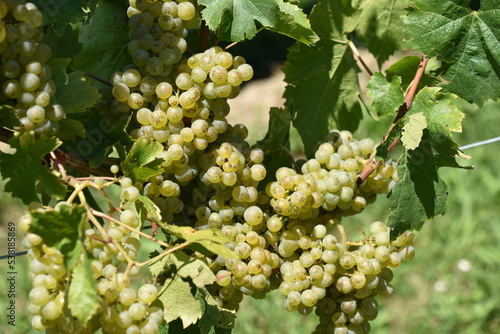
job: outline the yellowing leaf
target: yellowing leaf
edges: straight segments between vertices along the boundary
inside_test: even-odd
[[[401,141],[406,150],[410,150],[414,149],[419,146],[421,139],[422,139],[423,131],[427,126],[426,118],[422,111],[418,113],[413,114],[405,118],[405,124],[402,130]]]
[[[166,260],[166,262],[176,266],[178,275],[184,278],[190,277],[195,285],[200,288],[204,286],[212,283],[215,281],[216,277],[210,268],[209,268],[205,258],[193,258],[182,252],[178,251],[168,255]]]
[[[198,231],[191,227],[185,226],[178,226],[167,224],[161,224],[162,229],[168,233],[176,235],[176,236],[192,243],[197,243],[201,245],[211,252],[215,254],[230,258],[239,259],[239,257],[231,250],[224,245],[228,243],[233,243],[233,241],[223,234],[220,229],[207,229]]]
[[[164,320],[168,323],[178,318],[181,318],[184,328],[188,327],[188,326],[197,322],[202,317],[202,311],[200,302],[191,294],[191,287],[188,282],[183,281],[181,277],[176,275],[172,278],[167,279],[159,293],[158,299],[162,302],[164,311]]]

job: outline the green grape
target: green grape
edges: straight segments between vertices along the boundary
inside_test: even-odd
[[[29,296],[30,303],[35,305],[42,306],[46,304],[49,300],[50,296],[49,297],[49,293],[46,288],[42,287],[35,287],[30,291]]]
[[[173,90],[171,85],[167,82],[162,82],[157,85],[155,90],[158,97],[162,99],[166,99],[170,97],[172,94]]]
[[[242,75],[243,76],[243,80],[246,81],[250,80],[253,76],[253,69],[250,65],[246,64],[242,64],[238,66],[237,69]]]
[[[196,12],[195,8],[193,4],[189,2],[182,2],[178,4],[177,13],[178,17],[183,20],[187,21],[193,18]]]

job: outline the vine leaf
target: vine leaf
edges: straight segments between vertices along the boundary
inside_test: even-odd
[[[95,168],[99,166],[110,152],[116,143],[120,143],[121,148],[126,147],[131,147],[133,143],[132,139],[128,135],[125,130],[130,120],[131,115],[122,119],[117,123],[111,124],[109,120],[101,117],[103,116],[95,111],[90,113],[78,114],[85,130],[85,136],[76,138],[74,142],[70,142],[66,141],[63,146],[69,153],[77,155],[88,160],[91,168]]]
[[[39,212],[31,212],[32,222],[29,229],[30,233],[34,233],[40,235],[46,244],[61,251],[61,253],[65,255],[64,259],[67,270],[71,270],[76,264],[80,255],[83,251],[84,247],[80,237],[83,224],[85,217],[85,208],[81,206],[76,206],[60,205],[58,211],[54,210]]]
[[[256,20],[264,27],[274,27],[278,21],[277,15],[279,8],[278,4],[276,0],[199,0],[198,3],[205,6],[201,13],[209,28],[214,31],[218,31],[218,34],[221,39],[232,41],[240,41],[246,38],[250,39],[254,37],[257,31]]]
[[[360,39],[372,54],[376,56],[379,66],[391,56],[395,52],[403,48],[403,34],[401,29],[402,23],[401,17],[404,13],[404,8],[408,6],[410,2],[409,0],[369,0],[362,2],[361,7],[362,11],[359,24],[357,29]]]
[[[307,45],[311,45],[317,42],[319,38],[313,30],[307,17],[299,7],[291,3],[280,0],[278,3],[279,8],[277,24],[273,27],[265,27],[268,29],[292,38]]]
[[[385,70],[385,74],[388,81],[392,81],[395,76],[400,76],[402,81],[401,84],[401,88],[405,91],[414,80],[414,76],[422,60],[420,56],[405,56]],[[423,75],[419,82],[417,91],[426,86],[434,86],[439,85],[440,81],[437,77],[426,72]],[[426,70],[430,70],[431,65],[427,64]]]
[[[399,108],[404,102],[405,98],[403,90],[401,88],[402,79],[398,76],[394,76],[390,83],[381,72],[375,72],[367,86],[368,90],[368,96],[373,99],[372,106],[379,116],[392,115],[396,113]]]
[[[0,152],[0,170],[4,179],[9,179],[5,186],[5,191],[10,193],[15,197],[19,198],[26,204],[38,200],[36,185],[39,182],[44,191],[50,196],[57,199],[63,199],[66,193],[66,187],[59,181],[58,177],[50,172],[47,167],[42,164],[43,157],[54,150],[62,144],[57,138],[49,138],[42,136],[38,139],[35,138],[34,132],[26,132],[22,134],[16,133],[8,142],[12,148],[16,149],[16,153],[10,154]]]
[[[425,221],[446,212],[447,187],[443,180],[438,176],[438,170],[433,156],[426,153],[429,149],[427,140],[429,136],[424,136],[424,145],[406,153],[404,159],[403,164],[398,167],[398,174],[400,178],[396,185],[388,196],[390,209],[389,214],[389,224],[394,230],[394,237],[398,236],[406,230],[420,230]]]
[[[196,323],[198,319],[200,319],[202,315],[201,303],[191,294],[191,287],[188,282],[185,282],[180,276],[176,275],[172,278],[166,279],[162,288],[159,293],[158,299],[162,302],[164,310],[164,320],[168,323],[180,317],[185,328],[192,324]]]
[[[166,263],[176,266],[177,270],[176,274],[184,278],[191,278],[193,283],[199,288],[212,283],[216,280],[216,277],[212,271],[209,267],[205,258],[194,258],[189,256],[183,252],[178,251],[173,253],[166,256]]]
[[[62,59],[54,59],[49,64],[53,72],[52,78],[54,81],[57,88],[56,95],[56,100],[64,109],[67,114],[81,113],[86,111],[94,105],[101,97],[96,88],[92,86],[88,80],[82,76],[81,72],[74,72],[67,74],[66,71],[71,59],[67,58]]]
[[[129,30],[127,22],[126,10],[122,4],[115,2],[99,0],[98,3],[88,24],[83,26],[81,35],[79,40],[83,45],[82,50],[74,57],[73,64],[76,69],[82,70],[101,77],[107,81],[115,71],[119,71],[124,64],[130,62],[130,58],[127,52],[128,36],[123,32]]]
[[[139,205],[139,202],[134,205],[139,208],[142,206],[144,208],[145,212],[144,214],[146,219],[147,219],[156,223],[160,223],[162,218],[161,216],[161,212],[157,205],[149,198],[145,196],[141,195],[139,195],[138,201],[143,205]]]
[[[423,114],[427,124],[418,147],[406,152],[398,169],[399,180],[389,195],[389,225],[394,228],[396,237],[405,230],[420,229],[426,220],[431,219],[437,215],[444,214],[446,210],[447,188],[445,182],[438,176],[438,168],[443,167],[461,167],[454,157],[459,156],[458,145],[451,139],[451,132],[461,132],[461,122],[464,116],[455,105],[456,95],[447,93],[441,93],[439,88],[423,88],[417,95],[406,117]]]
[[[78,263],[73,272],[71,282],[68,291],[68,307],[71,311],[72,315],[76,317],[82,324],[86,323],[96,312],[99,306],[99,302],[96,288],[94,283],[93,272],[89,264],[87,257],[85,255],[85,261]]]
[[[199,0],[198,3],[205,6],[201,13],[209,28],[214,31],[217,31],[219,37],[224,40],[237,42],[246,39],[251,39],[255,36],[259,25],[266,29],[279,33],[297,40],[308,45],[314,44],[318,39],[318,37],[311,28],[309,21],[301,8],[294,4],[280,0]]]
[[[229,258],[239,259],[239,257],[231,250],[226,247],[225,244],[234,242],[219,230],[221,229],[207,229],[198,231],[191,227],[187,226],[178,226],[162,223],[161,227],[168,232],[191,243],[195,243],[199,244],[211,252],[215,254]]]
[[[410,110],[407,114],[407,117],[422,111],[425,116],[429,133],[429,139],[436,161],[438,167],[460,167],[455,158],[456,157],[464,157],[458,150],[458,146],[452,139],[452,132],[462,132],[462,121],[465,116],[457,107],[455,103],[458,97],[456,95],[448,93],[442,93],[438,87],[426,87],[417,94]]]
[[[73,0],[69,1],[41,1],[36,3],[39,9],[44,15],[44,25],[53,26],[56,35],[60,37],[64,35],[65,27],[70,23],[76,23],[83,20],[86,16],[85,9],[89,7],[89,2],[86,0]]]
[[[421,141],[423,135],[423,131],[427,126],[426,118],[423,112],[418,112],[405,117],[405,124],[402,129],[401,141],[403,145],[406,150],[412,150],[418,147]]]
[[[79,31],[76,26],[68,25],[64,25],[64,38],[62,38],[59,32],[60,28],[57,28],[53,26],[48,26],[43,39],[43,43],[49,45],[52,51],[52,59],[63,58],[73,58],[82,48],[82,44],[77,43],[79,35]]]
[[[414,0],[413,7],[408,10],[408,15],[404,17],[404,30],[409,37],[407,45],[412,48],[422,51],[428,56],[438,56],[438,60],[443,60],[442,75],[447,81],[443,91],[457,94],[461,97],[480,106],[488,99],[495,99],[500,97],[500,39],[500,9],[498,1],[483,1],[479,10],[475,11],[470,8],[470,1],[458,0],[446,0],[432,3],[425,0]]]
[[[346,34],[353,31],[359,21],[359,10],[352,7],[348,1],[336,0],[332,1],[319,1],[313,9],[310,18],[313,29],[321,38],[314,48],[296,43],[289,51],[289,56],[284,68],[286,80],[289,84],[286,88],[284,95],[287,108],[292,112],[293,124],[297,129],[302,139],[307,157],[313,155],[315,145],[325,137],[332,128],[340,128],[348,130],[355,130],[362,117],[361,107],[358,101],[359,93],[359,87],[357,74],[358,68],[348,45]]]
[[[258,142],[258,146],[262,148],[265,154],[264,162],[263,163],[266,167],[267,172],[266,177],[260,184],[264,185],[275,179],[275,173],[278,168],[292,165],[289,155],[290,147],[289,135],[291,123],[291,116],[289,111],[285,108],[271,108],[269,121],[268,130],[264,139]]]
[[[211,294],[204,288],[197,290],[197,296],[201,297],[204,303],[203,315],[198,324],[201,334],[215,334],[213,333],[221,334],[225,333],[229,334],[233,328],[236,316],[234,310],[230,310],[219,307]]]
[[[59,131],[57,133],[57,137],[63,140],[71,140],[78,136],[85,139],[86,131],[84,125],[79,121],[69,118],[64,118],[59,121],[60,127]]]
[[[143,138],[134,143],[125,160],[121,164],[122,169],[124,174],[135,182],[144,182],[148,180],[152,177],[162,172],[164,170],[161,166],[163,160],[156,157],[164,149],[163,145],[157,142],[153,142]]]

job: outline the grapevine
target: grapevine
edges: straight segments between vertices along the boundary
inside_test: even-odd
[[[462,112],[453,104],[460,95],[456,81],[446,70],[458,63],[429,48],[417,32],[407,32],[409,45],[425,53],[420,57],[404,57],[384,74],[370,71],[349,36],[353,32],[383,62],[389,55],[375,47],[362,19],[376,10],[365,0],[358,7],[337,9],[340,1],[318,1],[308,18],[293,1],[245,1],[255,7],[232,8],[210,0],[130,0],[125,7],[120,1],[74,1],[66,23],[45,12],[41,1],[0,0],[1,106],[1,138],[17,151],[1,154],[0,170],[8,182],[5,190],[22,199],[29,210],[17,223],[25,233],[22,243],[31,262],[29,277],[32,285],[27,309],[33,329],[50,333],[174,333],[178,322],[201,333],[230,331],[244,296],[260,297],[272,290],[280,290],[284,310],[305,315],[315,312],[320,318],[314,333],[369,333],[381,298],[392,295],[393,270],[415,257],[416,232],[425,221],[445,212],[447,189],[437,172],[440,167],[461,167],[454,157],[466,158],[450,135],[461,130]],[[268,135],[253,145],[248,142],[249,131],[244,124],[228,124],[229,100],[237,97],[242,85],[254,78],[254,69],[243,57],[232,53],[231,46],[251,38],[265,28],[298,40],[290,49],[285,69],[287,83],[285,109],[271,109]],[[356,58],[371,77],[368,90],[370,112],[395,119],[387,131],[376,139],[353,137],[361,115],[360,94],[347,84],[358,80]],[[359,240],[349,238],[345,222],[347,216],[358,215],[379,196],[389,196],[389,222],[369,221]],[[86,58],[94,52],[93,28],[109,31],[107,24],[115,24],[126,30],[112,37],[123,42],[110,64],[88,63]],[[59,57],[66,52],[53,41],[64,32],[82,30],[82,46],[71,58]],[[428,1],[420,0],[400,13],[406,30],[417,27],[416,16],[429,12]],[[296,161],[289,153],[289,133],[291,122],[300,131],[307,158]],[[299,63],[327,49],[332,53],[303,71]],[[435,56],[445,64],[441,78],[427,70],[429,60]],[[139,259],[142,245],[147,240],[155,245],[147,260]],[[338,18],[351,10],[357,11],[354,27]],[[17,184],[26,168],[31,168],[27,187]],[[98,125],[99,142],[84,150],[91,141]],[[331,67],[327,84],[323,84],[325,62]],[[101,19],[112,12],[124,22]],[[485,101],[465,94],[464,98],[481,105]],[[399,72],[399,68],[412,68],[411,78]],[[244,24],[239,9],[249,16],[250,24]],[[324,88],[319,94],[309,89],[319,84]],[[498,92],[487,92],[486,98],[498,98]],[[9,169],[24,162],[26,166],[18,171]],[[395,154],[398,144],[404,153]]]

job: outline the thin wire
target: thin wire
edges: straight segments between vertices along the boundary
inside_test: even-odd
[[[0,256],[0,260],[5,259],[10,257],[14,257],[26,255],[29,252],[25,251],[22,251],[24,252],[18,252],[13,255],[10,255],[8,254]]]
[[[488,144],[495,142],[500,141],[500,137],[496,137],[490,139],[474,143],[466,145],[459,147],[459,149],[463,151],[464,150]]]

